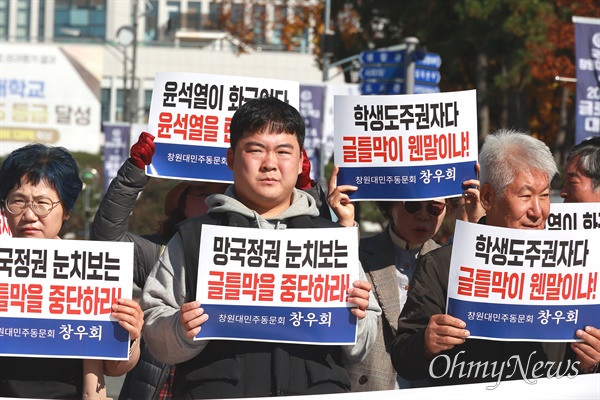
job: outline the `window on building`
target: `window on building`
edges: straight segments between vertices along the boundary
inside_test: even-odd
[[[253,21],[252,19],[253,27],[253,32],[254,36],[253,43],[256,44],[262,45],[266,44],[266,36],[265,32],[266,24],[266,5],[255,4],[252,9]]]
[[[272,39],[271,43],[276,46],[282,45],[282,41],[283,29],[287,21],[287,5],[276,5],[274,11],[274,18]]]
[[[149,116],[152,97],[152,89],[146,90],[144,90],[144,115],[141,122],[143,123],[147,123],[148,121]]]
[[[147,0],[147,5],[145,13],[145,41],[154,41],[158,40],[158,32],[159,34],[158,25],[158,0]]]
[[[46,2],[44,1],[40,1],[39,5],[39,9],[38,30],[38,41],[42,41],[44,40],[45,28],[45,16],[46,8],[45,6]]]
[[[302,33],[295,37],[294,40],[295,42],[299,42],[301,52],[307,52],[309,47],[309,42],[308,44],[309,36],[309,32],[308,27],[302,31]],[[308,9],[304,7],[295,7],[294,12],[295,18],[299,18],[297,19],[303,20],[307,19],[309,14],[307,11]],[[308,26],[308,24],[305,25]]]
[[[107,0],[56,0],[55,9],[54,37],[66,39],[72,38],[97,39],[104,39],[106,32],[106,4]]]
[[[16,39],[19,41],[28,41],[30,38],[30,0],[19,0],[17,3],[16,33]]]
[[[202,23],[201,2],[188,2],[188,9],[185,20],[185,26],[181,26],[189,30],[197,31],[202,29]]]
[[[111,121],[110,114],[110,107],[111,105],[110,100],[110,96],[111,92],[110,88],[102,88],[101,91],[101,121],[103,122],[107,122]]]
[[[8,40],[8,4],[9,0],[0,0],[0,39],[4,40]]]
[[[180,1],[167,1],[167,9],[169,17],[167,25],[167,36],[174,37],[176,32],[181,28],[181,20]]]
[[[204,25],[204,29],[209,30],[223,30],[224,28],[222,21],[223,11],[223,6],[222,2],[218,1],[214,1],[209,4],[209,11],[208,18]]]
[[[115,114],[115,119],[117,122],[121,122],[125,121],[124,114],[124,105],[125,101],[124,97],[125,91],[122,89],[117,89],[116,97]]]

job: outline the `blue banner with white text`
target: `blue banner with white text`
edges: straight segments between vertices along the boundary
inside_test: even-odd
[[[600,134],[600,22],[600,18],[587,18],[574,16],[573,20],[575,28],[575,63],[577,83],[576,98],[576,124],[575,145],[589,137]]]
[[[337,179],[338,185],[349,185],[358,186],[358,190],[350,195],[351,200],[416,200],[458,196],[463,194],[462,181],[476,178],[475,167],[476,161],[469,161],[456,163],[425,166],[379,167],[346,167],[340,168]]]
[[[199,339],[212,338],[236,340],[255,340],[272,342],[305,343],[320,345],[353,345],[355,341],[357,319],[348,308],[332,307],[285,307],[241,306],[213,304],[205,304],[201,304],[207,314],[213,316],[203,324],[200,333],[195,337]]]
[[[66,358],[78,358],[127,359],[129,350],[129,333],[115,321],[51,319],[20,318],[0,318],[0,355],[16,355],[26,357],[41,356],[45,357],[52,356]]]

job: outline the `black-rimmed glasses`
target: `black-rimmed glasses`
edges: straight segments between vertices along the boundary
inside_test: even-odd
[[[28,206],[37,216],[42,217],[46,216],[61,202],[59,201],[54,202],[46,197],[38,197],[32,200],[27,200],[17,197],[9,197],[3,200],[6,209],[10,214],[19,215],[23,213]]]
[[[434,217],[441,215],[447,205],[444,203],[432,201],[404,201],[404,207],[405,211],[410,214],[415,214],[419,212],[424,204],[426,208],[426,212],[430,215]]]

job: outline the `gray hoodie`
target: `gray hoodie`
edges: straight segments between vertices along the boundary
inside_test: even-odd
[[[161,361],[170,364],[176,364],[189,360],[201,352],[209,341],[205,340],[195,341],[186,337],[186,332],[179,319],[181,306],[195,299],[187,297],[185,263],[183,245],[179,235],[175,235],[154,267],[146,282],[142,296],[141,305],[145,313],[145,323],[143,329],[143,335],[154,356]],[[210,213],[219,213],[234,211],[252,219],[254,228],[263,229],[286,229],[286,219],[303,215],[316,216],[320,215],[314,198],[302,191],[294,189],[292,204],[281,214],[272,218],[265,219],[236,199],[234,186],[232,184],[225,193],[209,196],[206,201]],[[366,317],[358,321],[357,330],[357,343],[352,346],[343,346],[344,362],[360,362],[373,346],[377,335],[377,325],[381,310],[371,291]],[[367,281],[361,266],[359,279]]]

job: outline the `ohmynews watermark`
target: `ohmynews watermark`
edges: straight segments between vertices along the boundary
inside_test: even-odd
[[[538,378],[550,378],[554,377],[558,379],[565,376],[571,379],[575,378],[580,372],[578,369],[579,361],[574,361],[568,360],[565,362],[544,361],[539,361],[532,364],[531,359],[537,353],[534,351],[530,354],[525,366],[519,356],[515,355],[504,361],[476,361],[478,362],[471,361],[467,362],[459,360],[460,356],[466,351],[462,350],[453,356],[452,360],[450,356],[443,354],[436,356],[431,362],[429,368],[429,374],[431,378],[486,378],[490,377],[496,380],[494,385],[485,387],[489,391],[497,388],[502,381],[503,375],[507,379],[520,376],[522,380],[531,385],[536,384]],[[443,373],[436,375],[433,370],[433,366],[437,360],[441,363],[445,362],[446,367]],[[563,364],[567,365],[562,372]]]

